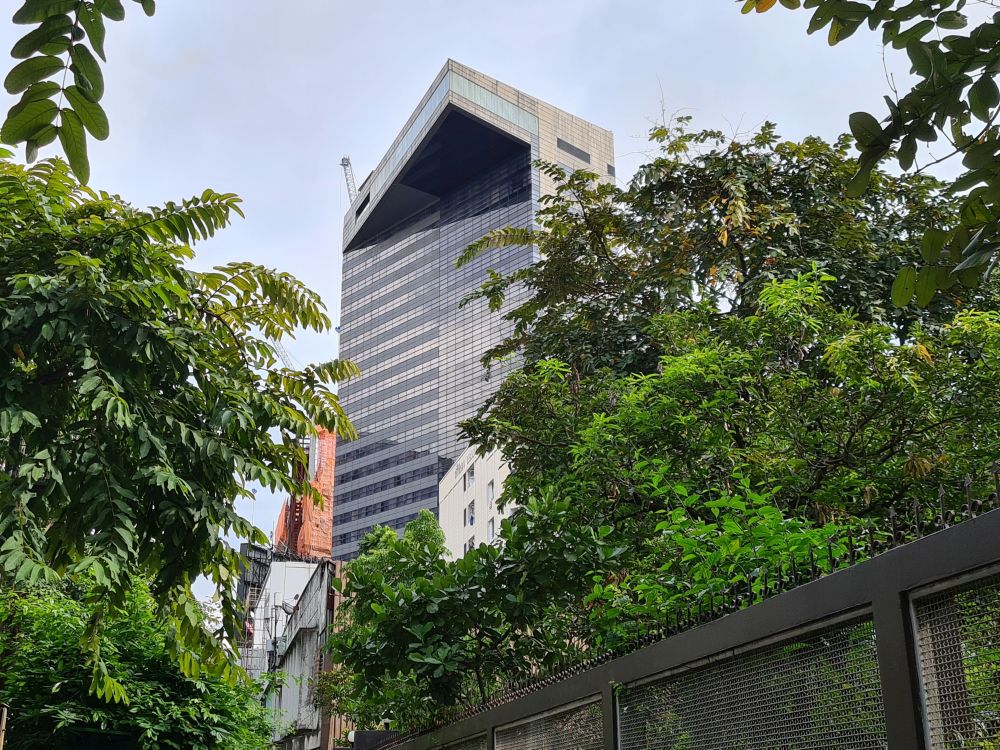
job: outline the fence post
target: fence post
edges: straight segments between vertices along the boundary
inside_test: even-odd
[[[913,643],[912,622],[908,598],[897,590],[882,590],[874,595],[872,604],[880,679],[884,703],[888,744],[889,750],[914,750],[925,747],[922,710],[920,694],[921,677],[916,662]]]
[[[617,718],[613,683],[609,682],[604,684],[602,691],[603,740],[603,750],[616,750]]]
[[[0,703],[0,750],[3,750],[5,742],[7,718],[8,716],[8,705],[6,704]]]

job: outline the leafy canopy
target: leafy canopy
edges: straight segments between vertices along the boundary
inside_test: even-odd
[[[683,117],[652,132],[660,151],[626,188],[596,181],[596,176],[582,171],[568,176],[558,167],[542,165],[556,180],[555,194],[544,197],[537,231],[505,229],[492,232],[470,247],[461,261],[513,245],[537,244],[541,261],[507,275],[494,274],[471,298],[485,298],[496,312],[511,298],[513,334],[485,356],[487,362],[518,353],[530,363],[550,356],[563,360],[584,374],[605,367],[622,372],[652,372],[662,351],[649,336],[649,320],[658,315],[709,304],[721,315],[747,316],[756,310],[760,293],[771,280],[793,278],[816,266],[838,279],[825,292],[837,307],[854,309],[861,320],[889,324],[904,339],[914,325],[941,326],[963,305],[992,305],[996,298],[994,284],[956,283],[921,309],[894,310],[887,299],[901,259],[918,259],[919,238],[930,228],[958,224],[958,209],[936,179],[922,175],[896,176],[874,169],[870,191],[859,197],[845,197],[844,186],[855,170],[847,138],[832,145],[814,137],[795,142],[780,139],[771,123],[744,138],[729,138],[716,131],[694,131]]]
[[[487,413],[466,423],[466,430],[479,445],[502,450],[512,469],[504,488],[505,502],[525,503],[536,495],[537,488],[571,477],[585,486],[584,496],[610,499],[625,512],[642,515],[650,511],[652,471],[695,492],[718,486],[733,494],[744,479],[755,489],[767,487],[771,503],[790,515],[820,523],[847,515],[884,520],[892,504],[938,509],[940,485],[948,489],[944,503],[962,504],[967,475],[989,492],[991,463],[1000,450],[1000,414],[989,395],[996,384],[1000,337],[997,312],[964,311],[935,333],[916,331],[913,340],[900,344],[889,327],[864,322],[832,305],[827,291],[836,285],[830,276],[812,273],[795,279],[770,282],[761,295],[759,312],[745,317],[719,317],[708,307],[656,317],[650,324],[650,337],[664,352],[654,373],[620,374],[607,369],[582,377],[565,363],[546,359],[510,377],[500,388]]]
[[[499,449],[511,467],[501,502],[518,507],[501,529],[499,548],[484,544],[452,563],[434,543],[430,517],[398,541],[388,530],[374,534],[344,584],[352,599],[349,625],[330,641],[342,670],[327,683],[326,700],[365,724],[389,716],[400,729],[447,717],[454,707],[487,699],[495,690],[601,648],[615,648],[647,627],[721,600],[732,587],[761,596],[765,571],[783,576],[846,551],[846,539],[879,535],[890,505],[915,502],[930,510],[962,501],[966,474],[982,483],[1000,444],[1000,414],[991,406],[1000,359],[1000,327],[996,307],[992,285],[956,286],[921,309],[896,310],[887,302],[898,264],[928,227],[958,221],[957,208],[933,178],[873,171],[871,190],[856,198],[842,189],[855,170],[846,139],[832,145],[811,137],[799,143],[779,140],[772,125],[740,141],[712,132],[693,132],[681,121],[655,131],[662,152],[624,189],[544,164],[558,185],[541,210],[538,230],[500,229],[469,248],[465,259],[525,243],[539,246],[540,262],[505,276],[494,273],[475,295],[508,312],[514,335],[486,355],[486,362],[517,355],[521,365],[464,431],[482,450]]]
[[[353,433],[333,390],[335,383],[357,371],[349,362],[335,361],[299,369],[280,366],[272,343],[302,328],[327,331],[331,323],[319,298],[290,275],[247,263],[233,263],[204,272],[187,269],[192,243],[213,235],[241,212],[239,197],[209,190],[181,203],[140,210],[111,195],[79,185],[62,162],[49,160],[29,169],[10,162],[6,153],[0,161],[0,465],[0,580],[7,586],[91,575],[95,605],[86,635],[97,695],[119,701],[127,696],[100,656],[104,616],[123,607],[132,575],[147,577],[168,629],[167,642],[187,674],[197,677],[204,669],[234,677],[228,646],[240,631],[232,585],[241,567],[238,553],[222,540],[226,534],[267,542],[262,533],[235,512],[236,499],[251,497],[251,484],[320,501],[317,491],[294,470],[305,458],[299,441],[320,426],[349,437]],[[201,574],[213,581],[222,606],[220,630],[210,635],[201,627],[190,585]]]
[[[11,705],[6,747],[12,750],[90,749],[261,750],[270,747],[270,723],[267,711],[259,702],[259,686],[247,683],[231,685],[213,676],[184,677],[169,653],[157,606],[146,585],[139,580],[129,588],[121,610],[106,622],[104,657],[109,670],[119,676],[130,697],[129,705],[104,702],[90,694],[87,664],[79,646],[94,612],[92,584],[38,585],[22,591],[0,591],[0,701]],[[196,616],[198,626],[205,626],[200,612]]]
[[[903,171],[917,167],[920,151],[941,139],[950,147],[947,156],[925,162],[917,171],[958,155],[967,171],[949,185],[949,192],[960,199],[960,223],[928,227],[918,244],[922,259],[901,269],[892,300],[899,307],[916,299],[917,305],[927,305],[936,290],[947,290],[958,280],[969,284],[992,268],[1000,242],[1000,180],[996,169],[1000,147],[1000,129],[996,124],[1000,94],[996,79],[1000,49],[1000,13],[989,16],[965,0],[867,0],[863,2],[839,0],[781,0],[782,7],[812,9],[808,33],[827,29],[828,44],[836,45],[866,25],[871,31],[881,29],[883,45],[907,53],[916,82],[908,92],[885,97],[887,113],[881,119],[862,111],[849,116],[850,129],[861,152],[856,173],[846,188],[849,195],[860,196],[869,185],[874,168],[888,155],[894,155]],[[776,5],[776,0],[741,0],[743,13],[768,11]]]
[[[932,333],[916,330],[911,341],[899,342],[890,326],[861,320],[831,303],[836,281],[820,271],[765,284],[751,315],[720,316],[707,304],[650,320],[648,338],[662,354],[651,373],[624,373],[605,368],[584,375],[566,362],[547,358],[527,365],[503,383],[489,411],[466,427],[480,446],[500,448],[511,467],[502,499],[518,508],[501,526],[499,547],[483,544],[454,562],[446,560],[434,518],[426,514],[398,540],[390,530],[373,531],[362,554],[347,570],[348,618],[329,643],[341,668],[324,683],[323,699],[367,726],[389,717],[402,730],[447,718],[457,707],[486,700],[503,687],[603,649],[620,647],[655,623],[681,621],[691,612],[731,599],[732,589],[760,598],[768,576],[786,578],[815,564],[826,570],[830,554],[845,557],[851,539],[883,539],[888,506],[916,502],[933,514],[943,504],[960,506],[967,472],[989,492],[989,464],[1000,448],[1000,412],[990,405],[1000,370],[1000,319],[995,312],[964,311]]]

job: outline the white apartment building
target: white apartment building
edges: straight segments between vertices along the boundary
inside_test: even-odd
[[[510,515],[512,508],[508,507],[501,514],[496,505],[509,470],[499,451],[494,451],[484,456],[479,456],[475,448],[471,447],[463,452],[439,483],[439,521],[445,536],[446,545],[453,558],[460,558],[470,549],[482,543],[494,544],[498,537],[502,520]]]

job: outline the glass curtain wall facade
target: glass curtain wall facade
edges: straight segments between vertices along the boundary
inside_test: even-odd
[[[361,538],[377,523],[400,530],[422,509],[437,510],[439,481],[468,445],[460,440],[458,422],[473,415],[495,389],[509,367],[494,368],[488,379],[480,361],[484,351],[504,339],[509,327],[481,302],[459,307],[460,300],[485,282],[489,268],[505,274],[534,261],[535,248],[521,247],[489,254],[458,270],[454,262],[467,246],[497,227],[532,227],[541,189],[539,171],[531,165],[540,153],[539,118],[522,106],[527,101],[491,91],[485,78],[450,61],[382,163],[364,183],[346,218],[341,321],[341,356],[357,362],[363,375],[340,388],[341,400],[359,432],[359,439],[338,445],[335,491],[333,555],[338,560],[355,558]]]

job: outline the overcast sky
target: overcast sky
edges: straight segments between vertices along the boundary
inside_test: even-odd
[[[127,3],[130,18],[108,28],[105,106],[111,122],[111,139],[91,146],[92,184],[143,205],[191,196],[206,187],[243,195],[248,218],[198,248],[198,266],[245,259],[290,271],[321,293],[334,315],[339,305],[341,221],[348,202],[339,160],[350,154],[359,182],[376,165],[448,56],[615,132],[619,180],[628,179],[648,147],[644,136],[663,111],[685,110],[700,126],[745,131],[770,118],[787,138],[814,134],[832,138],[846,129],[848,113],[861,109],[883,116],[882,94],[888,93],[880,36],[863,29],[847,42],[830,49],[823,33],[807,37],[808,13],[778,9],[743,17],[733,0],[367,0],[350,3],[333,0],[161,0],[155,18],[146,18],[136,4]],[[327,360],[337,354],[334,336],[309,336],[287,344],[299,362]],[[272,529],[280,499],[263,497],[246,513],[265,530]],[[900,84],[906,80],[906,55],[890,50],[886,63]],[[6,49],[26,28],[0,25]]]

